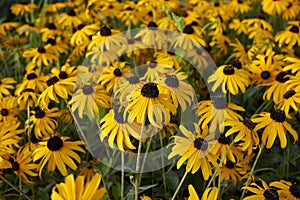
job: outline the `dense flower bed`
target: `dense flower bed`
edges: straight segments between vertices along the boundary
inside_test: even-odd
[[[155,0],[125,1],[110,0],[26,1],[3,3],[3,11],[7,5],[9,10],[0,22],[0,198],[7,199],[144,199],[209,199],[264,199],[268,200],[279,199],[295,200],[300,198],[300,146],[298,140],[300,129],[300,41],[299,0],[259,0],[206,1],[202,0],[172,1]],[[136,155],[139,160],[141,153],[151,156],[151,152],[163,147],[169,150],[168,154],[161,154],[161,158],[172,161],[152,171],[143,171],[145,162],[134,161],[135,170],[126,170],[124,155]],[[85,134],[96,134],[99,146],[106,145],[107,150],[114,152],[113,156],[94,155],[84,138]],[[80,120],[90,123],[94,122],[99,129],[97,133],[80,131]],[[121,167],[115,169],[107,165],[109,159],[118,157],[123,156]],[[216,66],[209,64],[210,59]]]

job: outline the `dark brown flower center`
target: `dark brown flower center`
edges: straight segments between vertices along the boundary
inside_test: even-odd
[[[49,78],[46,83],[48,87],[52,85],[53,85],[59,81],[59,78],[55,76],[50,78]]]
[[[148,28],[148,29],[152,30],[156,30],[158,26],[157,25],[155,22],[151,21],[152,22],[149,22],[147,26]]]
[[[299,27],[294,25],[290,28],[290,32],[297,33],[299,33]]]
[[[67,16],[68,15],[73,17],[76,16],[76,11],[75,13],[74,9],[69,8],[67,12]]]
[[[37,75],[34,73],[29,73],[29,75],[28,73],[26,77],[27,79],[28,80],[32,80],[37,78]]]
[[[254,123],[249,119],[245,119],[244,118],[243,123],[248,129],[253,130],[255,128],[256,124]]]
[[[262,71],[260,75],[262,79],[266,79],[265,80],[269,78],[270,78],[271,75],[269,71]]]
[[[220,135],[219,139],[218,137],[218,142],[221,144],[230,144],[231,141],[230,141],[229,137],[226,137],[226,136],[222,134],[223,135]]]
[[[121,77],[122,75],[122,71],[118,68],[116,68],[113,72],[113,74],[117,77]]]
[[[179,82],[178,78],[174,75],[166,75],[165,83],[168,87],[169,86],[173,88],[177,88],[179,86]]]
[[[194,29],[193,29],[192,25],[188,25],[184,27],[183,33],[188,34],[193,34],[194,33]]]
[[[119,112],[118,113],[119,108],[118,107],[114,109],[114,118],[117,123],[121,124],[125,123],[124,114],[124,109],[123,109]]]
[[[271,119],[272,119],[277,122],[284,122],[286,117],[285,113],[283,112],[285,111],[279,110],[276,110],[272,111],[270,115]]]
[[[12,167],[13,171],[18,171],[20,168],[19,163],[15,161],[12,162]]]
[[[39,48],[38,46],[38,52],[41,53],[46,53],[46,48],[45,50],[44,46],[40,46]]]
[[[231,65],[236,68],[239,69],[243,68],[242,67],[242,65],[240,61],[236,60],[232,61]]]
[[[47,144],[48,149],[52,151],[57,151],[63,147],[63,141],[60,137],[56,136],[51,137],[48,141]]]
[[[81,23],[83,24],[79,24],[77,27],[78,30],[80,30],[85,27],[85,24]]]
[[[90,85],[86,85],[84,86],[83,86],[82,90],[85,95],[89,95],[93,93],[94,91],[93,87]]]
[[[46,114],[43,110],[37,109],[36,108],[35,117],[41,119],[39,118],[43,118]]]
[[[65,79],[68,78],[68,74],[64,71],[61,71],[59,74],[59,78],[61,79]]]
[[[46,44],[51,44],[53,47],[56,43],[56,40],[52,38],[48,38],[46,42]]]
[[[159,92],[158,88],[156,84],[152,82],[151,82],[144,84],[144,85],[141,90],[142,97],[143,96],[149,98],[154,98],[158,97],[159,93]]]
[[[157,66],[157,62],[155,61],[151,61],[148,66],[153,69],[154,68]]]
[[[56,26],[52,23],[49,23],[45,26],[49,29],[52,30],[56,30]]]
[[[300,184],[294,183],[296,184],[291,185],[289,189],[289,190],[294,197],[299,198],[300,198]]]
[[[1,113],[2,116],[8,116],[9,114],[9,110],[5,108],[2,108],[0,113]]]
[[[277,191],[271,188],[272,189],[268,189],[264,191],[263,196],[264,196],[266,200],[279,200],[279,197]]]
[[[227,168],[232,169],[233,169],[235,165],[232,161],[228,160],[227,161],[225,165]]]
[[[106,26],[102,26],[104,27],[101,27],[100,32],[101,36],[110,36],[112,34],[111,29]]]
[[[213,97],[212,100],[212,102],[215,108],[218,109],[225,109],[227,106],[227,102],[225,98],[217,97]]]
[[[167,51],[168,54],[172,56],[176,55],[175,54],[175,53],[171,51]]]
[[[22,90],[21,93],[22,94],[26,92],[30,92],[34,93],[34,90],[31,88],[26,88]]]
[[[289,90],[284,94],[284,98],[287,99],[288,99],[296,94],[295,90],[291,89]]]
[[[194,147],[199,150],[204,151],[208,149],[208,145],[207,141],[201,138],[198,138],[194,140]]]
[[[285,72],[281,72],[276,76],[276,80],[281,83],[284,83],[289,80],[289,77],[284,77],[288,74]]]
[[[229,65],[225,66],[223,69],[223,73],[226,75],[233,75],[235,73],[234,68],[233,66]]]

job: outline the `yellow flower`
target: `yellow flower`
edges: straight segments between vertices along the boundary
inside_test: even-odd
[[[21,3],[19,4],[13,4],[10,8],[10,9],[13,14],[18,16],[19,15],[24,15],[26,13],[32,13],[37,7],[38,6],[32,3],[26,4]]]
[[[58,23],[62,25],[64,27],[76,27],[83,22],[82,21],[77,15],[78,15],[76,11],[75,12],[74,8],[68,8],[66,14],[65,12],[59,20]]]
[[[289,46],[286,47],[290,49],[291,49],[296,45],[300,45],[300,33],[299,28],[300,30],[300,25],[298,21],[291,21],[287,23],[289,24],[284,31],[281,31],[276,34],[275,38],[275,42],[278,42],[279,47],[282,47],[284,44]]]
[[[196,131],[196,136],[190,131],[186,129],[182,124],[179,128],[182,133],[183,133],[184,137],[178,135],[174,136],[175,140],[171,145],[173,145],[172,151],[168,157],[169,159],[177,155],[181,156],[177,163],[177,170],[183,165],[185,161],[187,161],[186,172],[190,172],[193,174],[197,172],[201,167],[201,170],[204,180],[208,180],[208,179],[212,174],[212,170],[211,163],[218,169],[219,169],[217,162],[217,158],[214,154],[210,152],[211,149],[214,144],[214,142],[209,135],[205,136],[207,131],[200,132],[200,128],[198,125],[194,124]]]
[[[218,196],[219,192],[217,187],[210,187],[206,189],[202,195],[202,196],[201,200],[217,200],[218,198]]]
[[[261,1],[263,11],[269,14],[270,15],[280,14],[285,10],[288,5],[288,0],[277,0],[279,1],[271,0],[262,0],[262,3]]]
[[[79,155],[73,151],[78,151],[84,153],[86,152],[78,145],[82,145],[84,143],[81,141],[73,141],[75,142],[66,141],[70,137],[58,136],[55,135],[50,137],[48,136],[42,139],[44,140],[40,142],[38,147],[34,150],[33,155],[33,161],[39,161],[38,167],[39,175],[40,177],[44,167],[48,162],[48,171],[51,172],[55,171],[56,167],[57,167],[61,174],[66,177],[67,173],[66,165],[70,167],[71,169],[76,170],[78,166],[74,163],[73,159],[80,163],[81,159]]]
[[[208,78],[208,83],[214,82],[214,84],[212,88],[212,90],[214,93],[221,84],[223,93],[227,93],[226,89],[232,94],[236,95],[239,93],[239,89],[242,93],[245,93],[246,89],[250,82],[249,76],[250,76],[248,72],[244,69],[241,68],[241,65],[236,65],[230,64],[232,65],[225,65],[221,66],[217,69],[215,73]]]
[[[96,24],[92,24],[88,25],[84,24],[79,24],[77,27],[76,31],[72,36],[70,42],[73,46],[76,45],[80,45],[85,43],[89,43],[90,41],[89,37],[90,35],[94,35],[95,33],[99,28],[100,27]]]
[[[278,192],[279,196],[280,199],[293,200],[299,200],[300,198],[300,184],[298,183],[292,183],[288,181],[282,180],[278,181],[275,181],[270,183],[270,186],[278,188]]]
[[[284,111],[286,115],[288,118],[292,118],[289,114],[291,107],[294,111],[298,111],[299,110],[300,100],[300,88],[296,89],[290,89],[285,92],[283,98],[278,104],[276,107]]]
[[[36,170],[38,166],[38,165],[33,163],[32,160],[32,152],[25,148],[20,148],[12,161],[12,168],[15,173],[22,178],[22,179],[25,183],[29,184],[33,183],[27,177],[27,175],[32,176],[37,176],[38,174],[31,170]]]
[[[23,53],[23,57],[27,58],[31,58],[33,60],[30,60],[38,65],[36,66],[40,66],[43,64],[46,66],[50,66],[48,65],[54,61],[54,60],[58,60],[58,56],[53,53],[55,52],[51,52],[49,48],[49,46],[41,46],[37,48],[32,48],[27,50]]]
[[[196,33],[195,30],[192,25],[186,25],[183,30],[183,33],[181,34],[174,40],[173,45],[174,45],[174,49],[176,49],[176,47],[180,47],[184,49],[185,50],[190,50],[196,48],[194,47],[201,48],[201,46],[205,47],[206,45],[206,43],[202,37],[198,34],[200,33]]]
[[[57,184],[53,187],[51,197],[52,200],[95,200],[102,199],[106,191],[103,187],[99,188],[102,177],[101,175],[97,173],[93,176],[91,180],[85,183],[84,182],[84,176],[77,176],[75,180],[74,181],[74,176],[73,174],[69,175],[65,178],[65,182]]]
[[[270,188],[265,181],[261,180],[262,186],[259,185],[255,183],[251,183],[250,186],[244,186],[243,189],[245,189],[252,193],[251,195],[244,198],[242,199],[245,200],[266,200],[275,199],[279,199],[279,197],[278,193],[274,188]]]
[[[13,90],[15,88],[13,84],[17,83],[16,82],[13,78],[9,77],[5,78],[0,79],[0,98],[3,98],[4,96],[8,96],[10,95],[10,91],[8,90]]]
[[[266,112],[264,112],[255,116],[252,120],[255,123],[257,123],[255,130],[259,130],[264,128],[263,135],[262,133],[262,138],[261,140],[268,150],[272,147],[277,136],[279,137],[280,143],[281,148],[283,149],[286,147],[287,143],[286,131],[288,131],[293,137],[295,143],[298,139],[298,135],[297,133],[288,122],[284,121],[286,120],[286,116],[283,110],[274,110],[270,113]]]

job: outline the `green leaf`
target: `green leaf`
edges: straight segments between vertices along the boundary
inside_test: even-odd
[[[185,55],[185,50],[183,48],[177,47],[175,51],[176,57],[176,61],[177,59],[178,63],[180,63],[182,59]]]
[[[143,186],[139,187],[138,192],[139,193],[143,193],[145,191],[158,185],[158,183],[156,184]],[[126,199],[128,198],[126,197],[133,196],[135,195],[135,192],[136,191],[132,190],[128,192],[125,198]]]
[[[184,21],[182,17],[175,15],[177,14],[171,13],[172,15],[172,17],[175,21],[175,25],[181,33],[182,31],[183,33],[184,25]]]

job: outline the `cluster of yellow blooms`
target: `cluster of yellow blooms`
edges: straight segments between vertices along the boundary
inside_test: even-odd
[[[28,199],[124,199],[128,198],[143,199],[186,199],[190,200],[205,199],[211,200],[240,198],[246,200],[300,200],[299,160],[300,104],[300,0],[234,0],[230,1],[182,0],[111,0],[103,1],[97,0],[39,1],[24,1],[10,5],[10,16],[0,21],[0,157],[0,197],[7,198],[11,195],[22,195]],[[76,131],[78,120],[95,120],[99,128],[99,146],[108,141],[108,148],[123,152],[146,153],[166,145],[171,153],[161,156],[170,159],[177,158],[176,162],[142,178],[136,175],[134,184],[132,172],[124,177],[124,171],[119,173],[108,169],[88,152]],[[145,138],[150,126],[158,132],[155,136]],[[181,117],[186,111],[196,114],[190,119]],[[263,161],[270,158],[270,163]],[[10,185],[16,190],[9,190]]]

